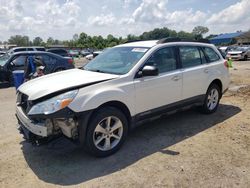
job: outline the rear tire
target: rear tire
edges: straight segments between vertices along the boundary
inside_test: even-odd
[[[85,146],[86,150],[91,154],[97,157],[105,157],[113,154],[118,151],[124,142],[127,136],[128,130],[128,122],[125,115],[118,109],[113,107],[107,107],[99,109],[97,112],[95,112],[93,116],[90,120],[86,133]]]
[[[214,113],[217,109],[218,108],[220,99],[222,94],[221,95],[221,90],[218,85],[214,84],[212,84],[208,89],[206,94],[204,102],[201,108],[201,110],[203,113],[208,114]]]

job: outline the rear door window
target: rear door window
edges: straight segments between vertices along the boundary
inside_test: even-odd
[[[202,59],[204,58],[201,58],[201,54],[198,47],[194,46],[181,46],[179,47],[180,53],[180,58],[182,63],[182,67],[185,68],[197,66],[202,64]]]
[[[54,68],[57,62],[57,59],[54,57],[47,55],[43,55],[45,54],[41,55],[40,55],[45,65],[45,71],[46,73],[50,73]]]
[[[203,47],[203,49],[207,57],[209,62],[214,62],[220,60],[220,58],[218,54],[211,48],[207,47]]]

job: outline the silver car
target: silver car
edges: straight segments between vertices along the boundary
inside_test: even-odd
[[[234,48],[232,51],[228,51],[226,57],[226,59],[229,59],[230,58],[234,60],[248,60],[248,59],[250,56],[250,47],[238,47]]]

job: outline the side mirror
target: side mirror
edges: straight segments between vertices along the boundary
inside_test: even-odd
[[[151,66],[147,65],[145,66],[144,66],[142,70],[138,73],[138,77],[151,76],[157,76],[158,74],[158,68],[154,66]]]

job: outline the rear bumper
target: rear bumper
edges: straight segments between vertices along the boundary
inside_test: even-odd
[[[231,58],[233,60],[240,60],[244,58],[242,55],[227,55],[226,58],[227,59]]]
[[[34,134],[43,137],[47,137],[48,135],[48,130],[44,123],[33,123],[24,113],[21,107],[17,106],[16,109],[16,118],[17,116],[19,126],[23,126],[24,127],[29,131]]]

